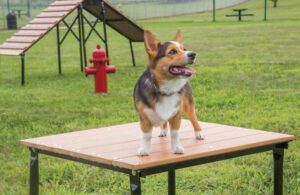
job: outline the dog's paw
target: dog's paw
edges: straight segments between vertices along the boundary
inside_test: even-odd
[[[138,156],[148,156],[150,152],[149,149],[142,147],[140,149],[139,147],[137,154],[138,152]]]
[[[196,139],[199,140],[204,140],[205,138],[204,133],[203,135],[203,131],[196,131],[195,134]]]
[[[167,136],[167,131],[169,130],[165,129],[161,129],[159,136],[159,137],[163,137]]]
[[[173,153],[176,154],[184,154],[184,149],[181,145],[177,145],[173,147]]]

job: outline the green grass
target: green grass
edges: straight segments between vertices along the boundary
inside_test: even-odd
[[[264,23],[259,16],[251,18],[244,22],[236,22],[224,17],[225,13],[231,12],[231,8],[219,12],[217,23],[201,22],[210,19],[211,13],[198,14],[164,19],[140,21],[141,25],[153,31],[163,40],[170,40],[178,29],[182,29],[186,46],[198,53],[197,74],[190,80],[196,100],[199,118],[205,121],[285,133],[294,134],[296,138],[300,136],[300,35],[300,6],[297,0],[279,1],[279,7],[270,11],[269,16],[274,19]],[[28,181],[29,151],[17,142],[22,139],[129,122],[138,121],[132,101],[132,92],[135,82],[146,66],[146,58],[142,44],[135,44],[138,67],[131,68],[128,41],[110,30],[111,62],[117,65],[117,73],[109,76],[109,93],[105,96],[93,94],[93,78],[84,76],[79,70],[78,44],[70,37],[62,48],[63,58],[63,75],[58,76],[55,37],[54,31],[34,47],[26,56],[26,87],[20,87],[20,58],[0,56],[0,166],[0,194],[28,194]],[[272,153],[260,154],[199,166],[178,171],[177,186],[178,194],[272,194],[273,186]],[[128,194],[128,180],[127,176],[96,168],[41,155],[40,160],[40,189],[42,194]],[[285,154],[284,183],[285,194],[300,194],[300,141],[294,140]],[[142,180],[144,194],[167,194],[166,174],[159,174]],[[256,8],[257,13],[262,13],[262,1],[255,0],[236,7]],[[87,46],[89,55],[98,40],[94,36]],[[0,37],[0,43],[12,35],[12,31],[3,31]]]

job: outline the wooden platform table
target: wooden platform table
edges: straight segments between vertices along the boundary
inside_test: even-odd
[[[185,149],[185,153],[181,155],[176,155],[172,153],[170,146],[170,137],[159,137],[159,130],[154,129],[151,145],[151,151],[150,156],[142,157],[136,156],[139,145],[139,139],[141,135],[138,123],[132,123],[102,128],[93,129],[35,138],[31,139],[21,140],[21,144],[28,147],[31,151],[30,168],[30,194],[34,195],[39,193],[39,162],[38,158],[39,154],[43,154],[53,156],[99,167],[123,173],[128,174],[130,179],[130,190],[132,194],[141,194],[141,185],[140,178],[150,175],[164,172],[168,172],[168,188],[169,194],[175,194],[175,170],[201,164],[257,153],[268,151],[273,151],[274,163],[274,194],[279,195],[283,193],[282,182],[283,184],[283,165],[284,149],[288,148],[288,142],[293,140],[295,136],[264,131],[203,122],[202,125],[205,129],[206,139],[201,141],[195,139],[193,129],[189,121],[183,119],[180,131],[180,135],[182,144]]]

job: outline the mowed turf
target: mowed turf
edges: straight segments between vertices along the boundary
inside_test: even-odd
[[[218,23],[202,22],[210,19],[211,13],[198,14],[155,20],[138,21],[142,26],[153,31],[165,42],[174,36],[177,29],[181,29],[184,35],[184,42],[187,48],[198,53],[198,58],[195,67],[197,74],[190,79],[196,101],[197,113],[199,120],[291,134],[297,136],[286,152],[284,166],[284,186],[285,194],[300,194],[300,143],[297,139],[300,134],[300,19],[300,6],[297,0],[279,1],[279,6],[276,10],[270,7],[270,20],[264,23],[258,15],[243,22],[237,22],[223,16],[231,11],[231,7],[218,12]],[[146,66],[147,62],[142,43],[135,44],[137,67],[133,68],[130,59],[128,41],[113,31],[109,31],[111,62],[117,66],[117,73],[109,75],[109,92],[106,96],[93,94],[93,77],[86,77],[80,72],[78,43],[70,36],[62,47],[63,75],[57,75],[57,62],[55,32],[51,33],[35,46],[31,50],[26,56],[26,87],[20,87],[20,58],[0,56],[0,194],[28,194],[29,158],[29,151],[17,142],[21,139],[137,121],[132,98],[132,93],[135,82]],[[273,194],[273,168],[272,153],[268,152],[185,169],[177,171],[177,194]],[[40,160],[40,194],[129,194],[128,176],[97,168],[41,155]],[[142,179],[142,189],[145,194],[167,194],[167,174],[159,174]],[[237,6],[255,9],[257,13],[262,13],[262,1],[256,0]],[[99,40],[94,36],[87,46],[89,55]],[[0,42],[11,36],[12,31],[1,31]]]

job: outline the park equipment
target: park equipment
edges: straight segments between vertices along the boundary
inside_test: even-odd
[[[39,192],[39,154],[44,154],[56,157],[70,160],[103,168],[127,174],[130,179],[130,186],[131,194],[137,195],[141,194],[141,177],[145,177],[150,175],[164,172],[168,172],[168,194],[175,195],[176,188],[175,179],[175,170],[188,167],[246,155],[269,151],[273,151],[274,171],[274,195],[283,195],[283,169],[284,149],[288,149],[288,143],[294,139],[295,136],[258,130],[201,122],[206,134],[206,139],[202,141],[195,140],[193,128],[189,120],[182,120],[180,132],[184,139],[182,143],[185,149],[185,153],[181,155],[173,154],[169,147],[171,139],[159,137],[159,131],[154,131],[152,152],[149,157],[140,157],[136,155],[139,144],[140,133],[139,122],[101,128],[54,135],[24,140],[20,142],[31,150],[30,169],[30,195],[37,195]]]
[[[242,21],[242,16],[254,16],[254,14],[243,14],[242,12],[246,11],[248,9],[245,8],[241,8],[243,9],[233,9],[234,12],[237,12],[237,14],[226,15],[226,17],[238,17],[238,21]]]
[[[135,62],[132,42],[143,42],[143,29],[133,21],[121,13],[105,0],[57,0],[51,4],[48,8],[44,9],[40,14],[27,25],[23,27],[4,43],[5,44],[0,45],[0,55],[6,55],[21,56],[21,84],[25,85],[25,53],[36,43],[54,28],[56,27],[57,48],[58,56],[58,71],[60,75],[62,73],[61,60],[61,46],[68,35],[72,34],[79,43],[80,64],[80,68],[82,72],[87,65],[86,48],[86,44],[92,33],[95,33],[104,44],[107,56],[109,56],[107,26],[108,25],[129,40],[129,44],[131,52],[132,62],[135,67]],[[69,24],[65,21],[66,17],[75,10],[77,10],[77,14],[73,21]],[[96,17],[95,23],[91,23],[84,14],[84,10]],[[67,30],[60,39],[60,24],[64,24],[66,26]],[[101,21],[103,25],[103,31],[102,35],[97,31],[96,26]],[[73,26],[78,22],[78,33],[74,33]],[[89,26],[91,28],[86,32],[85,26]]]
[[[97,45],[95,50],[93,51],[92,56],[93,56],[91,60],[90,58],[90,63],[93,63],[93,67],[86,67],[85,70],[85,74],[88,75],[94,75],[94,81],[95,89],[95,93],[107,93],[107,73],[115,73],[116,69],[114,65],[105,66],[107,65],[105,64],[109,61],[109,57],[108,59],[105,52],[100,46],[101,45]]]

